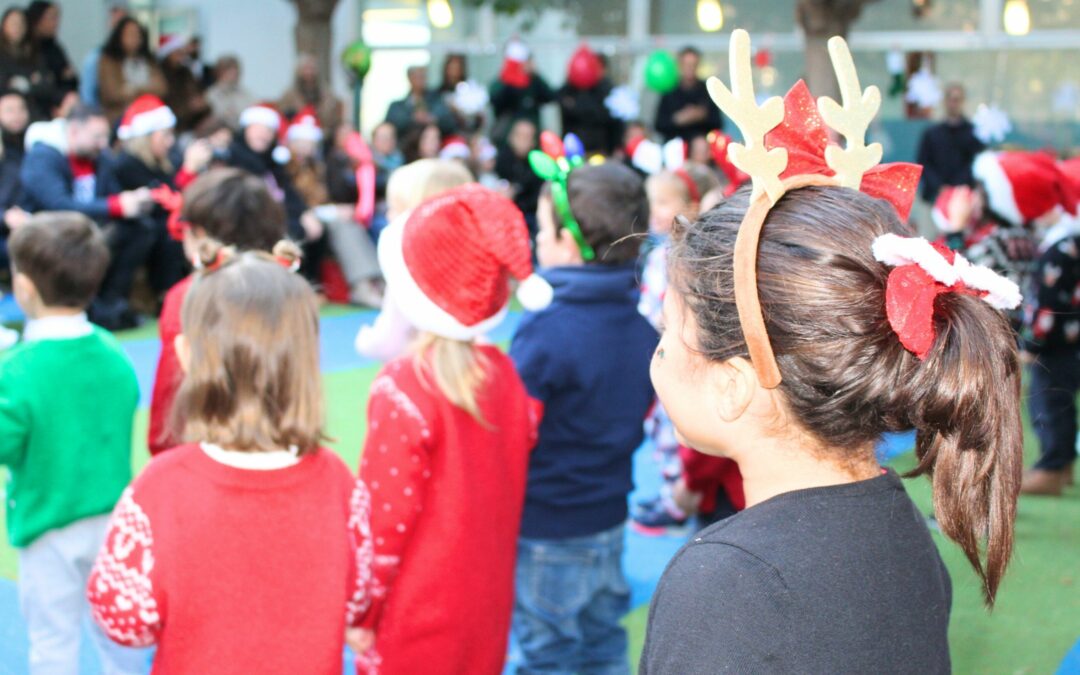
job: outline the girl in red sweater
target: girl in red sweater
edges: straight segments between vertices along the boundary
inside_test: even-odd
[[[408,355],[388,363],[372,384],[368,409],[368,431],[359,475],[371,489],[375,560],[372,604],[363,621],[363,629],[351,632],[349,642],[359,654],[360,672],[497,674],[503,670],[513,604],[513,574],[529,453],[534,444],[539,409],[528,395],[508,356],[479,340],[506,316],[510,276],[524,281],[518,295],[528,306],[539,307],[550,301],[551,288],[532,273],[528,231],[521,214],[509,200],[476,184],[456,188],[428,200],[383,232],[379,248],[380,264],[400,311],[418,332]]]
[[[175,343],[184,375],[172,417],[184,444],[153,460],[120,498],[87,586],[95,620],[113,640],[126,645],[157,645],[153,673],[340,673],[346,626],[354,625],[369,607],[372,551],[368,517],[370,499],[366,489],[334,453],[323,448],[323,404],[319,372],[317,299],[305,280],[286,269],[297,261],[295,245],[285,244],[274,252],[235,254],[221,248],[202,258],[205,268],[190,287],[182,311],[183,332]]]
[[[182,237],[187,258],[195,264],[199,246],[208,241],[238,249],[270,251],[275,244],[286,236],[285,213],[274,200],[263,181],[237,169],[219,168],[202,175],[186,188],[178,227],[170,227],[172,237]],[[182,378],[174,343],[181,330],[181,308],[194,277],[188,276],[173,286],[165,296],[159,320],[161,348],[152,394],[148,435],[148,447],[153,456],[180,443],[170,432],[168,421],[171,408]]]

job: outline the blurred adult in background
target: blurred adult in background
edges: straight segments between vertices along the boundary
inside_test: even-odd
[[[9,7],[0,18],[0,90],[14,90],[25,96],[33,119],[47,119],[57,93],[52,73],[45,66],[30,39],[25,13],[20,7]]]
[[[538,198],[544,181],[537,176],[530,166],[528,159],[529,152],[537,146],[537,127],[531,120],[523,118],[518,120],[512,125],[505,143],[498,146],[495,169],[498,176],[509,184],[512,199],[522,212],[532,234],[534,238],[537,230],[536,214]]]
[[[195,35],[188,42],[186,62],[200,88],[204,93],[214,83],[216,75],[214,67],[202,60],[201,46],[202,48],[201,36]]]
[[[194,180],[195,176],[206,167],[212,155],[207,141],[192,142],[184,152],[182,162],[174,155],[175,133],[177,118],[172,110],[155,96],[145,95],[135,100],[125,113],[118,129],[122,147],[108,167],[111,183],[122,191],[167,186],[175,191],[181,189]],[[167,229],[169,213],[155,203],[149,211],[120,221],[128,237],[138,242],[139,246],[133,246],[125,271],[133,275],[138,266],[146,263],[150,284],[158,300],[177,282],[185,276],[187,265],[181,243],[170,236]]]
[[[124,17],[116,25],[102,49],[98,71],[98,89],[101,105],[110,123],[116,124],[125,110],[139,95],[150,94],[163,98],[168,93],[166,80],[157,62],[150,51],[146,30],[132,17]]]
[[[454,52],[447,54],[443,63],[442,80],[436,92],[442,97],[443,104],[453,117],[453,130],[443,130],[466,134],[474,132],[484,125],[484,113],[469,113],[457,107],[455,94],[458,86],[468,80],[466,54]]]
[[[667,140],[674,138],[681,138],[689,144],[697,136],[706,136],[710,131],[722,128],[722,120],[719,109],[713,102],[708,93],[705,82],[697,76],[702,54],[695,47],[684,47],[678,54],[679,82],[675,89],[661,97],[655,120],[655,129]]]
[[[495,116],[492,138],[497,145],[505,142],[512,126],[519,119],[528,119],[535,128],[540,128],[540,110],[542,106],[555,100],[555,93],[543,77],[536,73],[531,53],[527,45],[517,39],[513,39],[506,45],[503,65],[499,78],[490,86],[490,100]]]
[[[964,110],[966,94],[962,85],[953,82],[947,86],[944,98],[945,118],[942,122],[929,127],[925,130],[921,139],[916,162],[923,166],[921,193],[924,200],[932,205],[944,186],[974,185],[972,166],[975,156],[985,148],[984,144],[975,137],[973,124],[965,117]]]
[[[98,86],[98,69],[103,46],[99,45],[89,52],[83,62],[80,73],[79,94],[83,102],[94,105],[100,105]],[[119,22],[128,15],[126,2],[111,2],[108,7],[108,30],[110,34]]]
[[[21,166],[25,155],[25,132],[30,120],[26,98],[20,92],[8,91],[0,93],[0,174],[0,226],[5,242],[8,231],[16,229],[24,223],[29,216],[20,206],[23,194],[20,177]],[[2,247],[3,261],[6,265],[6,244]]]
[[[302,109],[309,106],[315,109],[317,116],[327,128],[337,128],[343,121],[343,104],[333,93],[320,74],[316,58],[309,54],[300,54],[293,84],[278,101],[278,108],[288,117],[294,116]]]
[[[127,267],[131,260],[141,260],[139,250],[142,242],[123,235],[127,232],[115,225],[115,221],[134,218],[149,212],[154,203],[148,188],[122,191],[113,182],[106,153],[110,137],[110,126],[102,110],[79,103],[66,118],[33,124],[27,131],[29,147],[21,169],[20,177],[27,211],[76,211],[86,215],[103,226],[111,254],[111,264],[98,296],[90,308],[90,320],[111,330],[133,327],[138,321],[127,300],[131,278]]]
[[[56,86],[65,91],[78,91],[78,77],[64,49],[57,39],[60,22],[60,9],[55,3],[44,0],[35,0],[27,6],[26,15],[30,37],[36,51],[42,59],[46,68],[51,72]]]
[[[183,35],[166,35],[161,38],[158,51],[161,69],[167,85],[167,92],[163,100],[176,116],[176,133],[182,134],[194,130],[211,115],[210,105],[199,83],[188,65],[188,50],[190,38]]]
[[[600,68],[595,84],[585,87],[573,81],[572,73],[558,92],[557,99],[561,111],[563,133],[575,133],[581,140],[588,154],[599,153],[605,156],[610,156],[613,150],[621,141],[623,130],[623,123],[613,117],[605,102],[612,89],[612,84],[607,75],[607,60],[597,54],[596,63]]]
[[[409,132],[402,139],[401,146],[405,164],[411,163],[419,159],[438,159],[442,144],[442,136],[439,126],[433,122],[422,126],[413,126]]]
[[[219,58],[215,66],[214,83],[207,91],[206,96],[215,117],[222,120],[234,129],[239,128],[239,118],[241,113],[255,102],[255,97],[240,84],[241,70],[239,59],[234,55],[225,55]]]
[[[406,70],[410,91],[405,97],[392,103],[388,110],[386,120],[396,127],[398,136],[403,139],[416,129],[436,125],[441,133],[450,134],[456,125],[453,114],[447,106],[440,91],[427,88],[427,68],[423,66],[411,66]]]

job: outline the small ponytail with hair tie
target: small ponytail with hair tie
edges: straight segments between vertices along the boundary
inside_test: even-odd
[[[233,259],[237,253],[236,248],[232,246],[227,246],[212,238],[206,238],[198,244],[193,264],[195,268],[205,274],[216,271]]]
[[[303,254],[302,249],[295,243],[290,240],[284,239],[277,242],[273,247],[271,253],[275,261],[290,271],[294,273],[298,271],[301,265]]]

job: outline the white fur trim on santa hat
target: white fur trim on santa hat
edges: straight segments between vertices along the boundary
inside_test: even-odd
[[[310,117],[306,117],[298,122],[295,122],[288,127],[286,136],[288,141],[303,140],[318,142],[323,139],[323,131]]]
[[[190,36],[182,34],[171,34],[163,37],[159,44],[157,51],[157,58],[163,60],[172,54],[190,44]]]
[[[168,106],[161,106],[133,116],[129,125],[118,126],[117,135],[120,140],[127,140],[147,135],[157,131],[173,128],[176,124],[176,116]]]
[[[424,294],[411,274],[405,262],[403,252],[403,238],[407,215],[397,219],[381,232],[378,248],[378,260],[388,288],[392,292],[397,308],[416,329],[454,340],[469,341],[484,335],[499,325],[506,316],[509,303],[491,317],[471,326],[464,325]]]
[[[675,138],[666,142],[662,148],[663,156],[663,162],[666,169],[673,171],[681,168],[684,164],[686,159],[687,147],[685,141],[680,138]]]
[[[530,56],[530,49],[522,40],[514,39],[507,43],[504,54],[506,59],[517,62],[522,63],[528,60]]]
[[[281,122],[280,115],[274,110],[266,106],[260,105],[255,105],[244,109],[240,116],[239,121],[241,127],[246,127],[253,124],[259,124],[270,128],[275,131],[279,130]]]
[[[998,153],[987,151],[979,154],[976,158],[973,165],[973,173],[976,179],[982,182],[986,189],[989,206],[993,211],[1016,225],[1024,224],[1024,219],[1018,208],[1012,184],[998,159]]]

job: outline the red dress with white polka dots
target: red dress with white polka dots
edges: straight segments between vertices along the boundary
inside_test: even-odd
[[[382,673],[501,673],[504,664],[514,596],[513,580],[517,538],[524,498],[529,453],[535,444],[540,405],[529,397],[510,359],[494,347],[480,347],[488,372],[478,397],[483,423],[449,402],[438,390],[432,375],[418,373],[416,356],[405,357],[387,365],[372,384],[368,408],[368,429],[360,472],[372,495],[371,525],[375,552],[371,609],[362,624],[375,630],[375,651],[359,657],[361,673],[378,663]]]

